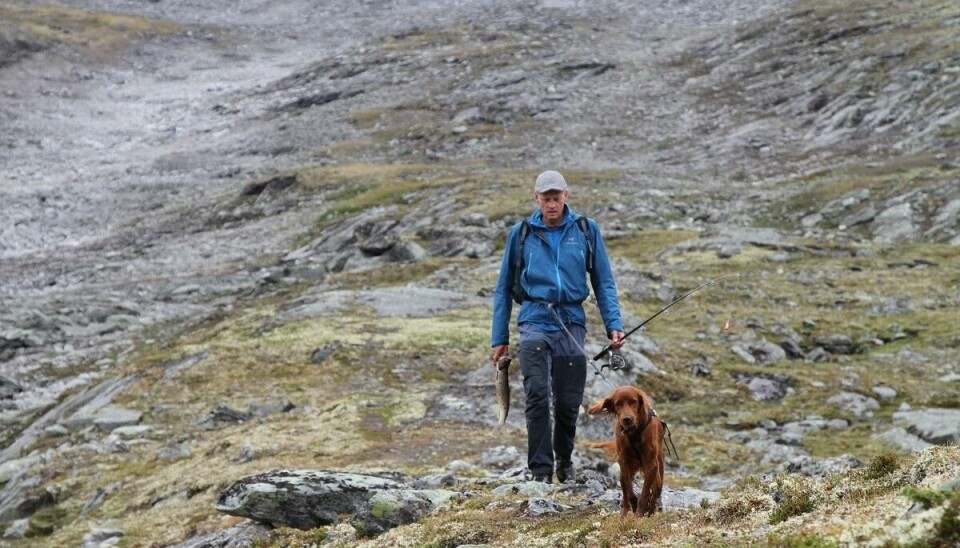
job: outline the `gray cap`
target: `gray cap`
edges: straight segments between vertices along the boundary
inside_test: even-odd
[[[539,174],[535,183],[535,193],[543,193],[556,190],[563,191],[568,191],[568,186],[564,178],[559,172],[550,170],[551,171],[545,171]]]

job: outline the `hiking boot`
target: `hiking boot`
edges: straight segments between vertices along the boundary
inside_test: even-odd
[[[565,483],[569,481],[573,481],[575,476],[575,468],[572,462],[562,462],[562,461],[558,463],[557,473],[556,472],[559,483]]]
[[[552,484],[552,474],[534,474],[533,481],[540,482],[548,484]]]

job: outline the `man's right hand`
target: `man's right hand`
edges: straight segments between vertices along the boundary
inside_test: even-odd
[[[493,347],[492,352],[492,363],[494,368],[496,369],[500,358],[509,355],[509,344],[504,344]]]

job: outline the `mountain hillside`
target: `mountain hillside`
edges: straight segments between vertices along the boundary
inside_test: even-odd
[[[960,132],[960,4],[938,0],[826,2],[772,0],[540,1],[419,2],[10,0],[0,5],[0,220],[0,545],[35,546],[861,546],[955,546],[960,544]],[[505,427],[498,428],[489,343],[491,301],[507,230],[532,211],[532,181],[544,168],[561,170],[572,186],[571,207],[599,221],[611,254],[626,325],[633,327],[688,291],[705,286],[629,338],[624,369],[590,365],[586,406],[623,384],[639,385],[652,396],[678,450],[668,458],[662,514],[620,520],[620,487],[608,457],[589,445],[614,435],[610,420],[580,415],[574,482],[549,486],[528,481],[520,373],[511,372],[512,406]],[[596,305],[587,303],[589,354],[604,345]]]

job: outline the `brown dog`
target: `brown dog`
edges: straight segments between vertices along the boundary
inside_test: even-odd
[[[587,409],[590,415],[606,412],[616,415],[615,440],[607,442],[601,442],[593,445],[615,452],[620,468],[620,480],[623,496],[621,507],[621,517],[625,517],[630,510],[639,515],[653,515],[662,490],[665,463],[664,450],[664,425],[651,406],[649,396],[640,389],[630,386],[624,386],[614,390],[607,398]],[[633,491],[634,475],[643,470],[643,487],[639,497]]]

